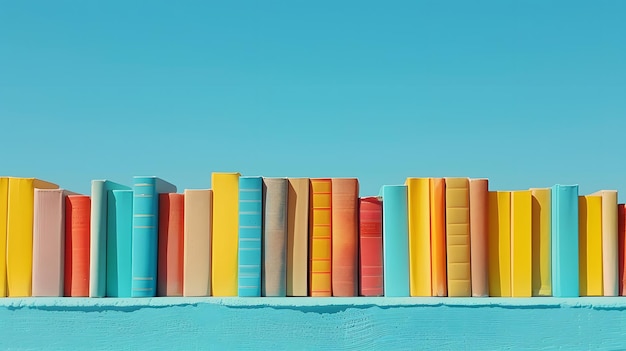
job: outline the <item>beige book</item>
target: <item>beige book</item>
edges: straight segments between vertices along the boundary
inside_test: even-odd
[[[211,237],[212,231],[211,227],[212,211],[212,190],[193,190],[185,189],[184,194],[184,247],[183,292],[183,296],[209,296],[211,292]]]
[[[308,235],[309,223],[309,178],[289,178],[288,193],[288,218],[287,222],[288,228],[287,255],[287,296],[307,296],[308,292],[308,245],[309,239]]]

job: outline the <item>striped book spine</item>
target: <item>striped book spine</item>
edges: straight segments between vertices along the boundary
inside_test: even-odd
[[[63,282],[64,270],[65,215],[65,191],[60,189],[35,189],[34,198],[33,256],[32,296],[39,296],[58,297],[63,296],[64,280]]]
[[[133,190],[108,190],[107,198],[106,253],[106,296],[113,297],[131,297],[132,268],[131,265],[132,249],[133,209]]]
[[[489,296],[489,287],[488,244],[488,179],[470,179],[470,232],[471,262],[472,296],[477,297],[485,297]]]
[[[185,189],[184,194],[184,253],[183,276],[183,286],[182,288],[184,296],[210,296],[212,287],[211,282],[211,253],[213,198],[213,191],[209,189]]]
[[[282,297],[286,295],[287,241],[287,210],[288,180],[285,178],[263,178],[263,242],[262,287],[262,296]]]
[[[260,177],[239,177],[239,234],[238,238],[239,242],[238,269],[238,295],[245,297],[261,297],[262,229],[263,208],[262,199],[263,179]]]
[[[380,197],[364,197],[359,199],[359,271],[360,275],[359,284],[359,295],[364,296],[383,296],[383,254],[382,250],[383,246],[382,227],[382,202]]]
[[[238,221],[239,215],[238,204],[240,173],[212,173],[213,207],[212,221],[211,286],[213,296],[237,296],[238,292],[238,234],[239,226]]]
[[[579,297],[579,256],[578,252],[579,248],[578,237],[579,233],[578,222],[578,185],[561,185],[557,184],[552,187],[551,198],[552,223],[551,239],[552,283],[553,297]]]
[[[308,178],[289,178],[288,209],[288,229],[287,264],[287,296],[307,296],[308,292],[308,263],[309,241],[309,202],[310,182]]]
[[[409,274],[410,296],[431,296],[432,292],[431,277],[431,240],[430,205],[430,183],[429,178],[408,178],[405,182],[407,189],[407,203],[409,238]]]
[[[524,191],[512,191],[511,196],[511,296],[516,297],[532,297],[532,194],[530,190]]]
[[[552,296],[551,277],[551,193],[550,188],[537,189],[531,189],[532,193],[532,216],[533,270],[532,274],[533,278],[533,296]]]
[[[446,246],[445,195],[445,180],[442,178],[430,178],[430,220],[431,242],[431,256],[432,278],[432,296],[447,296],[447,251]]]
[[[332,221],[332,292],[333,296],[357,296],[358,292],[358,206],[359,186],[358,179],[354,178],[332,178]]]
[[[332,200],[332,184],[331,179],[311,179],[310,202],[310,245],[309,296],[332,296],[331,286],[332,284],[331,267],[332,229],[332,214],[331,210]]]
[[[447,256],[448,278],[448,296],[471,296],[470,240],[469,193],[469,180],[466,178],[446,178],[446,232]]]
[[[89,297],[89,263],[90,245],[90,197],[85,195],[67,195],[65,209],[66,216],[65,223],[66,233],[65,231],[64,295],[74,297]]]
[[[408,231],[407,190],[407,186],[403,185],[388,185],[382,187],[381,192],[383,199],[383,268],[384,290],[385,296],[398,297],[408,297],[410,292],[409,285],[409,264]]]

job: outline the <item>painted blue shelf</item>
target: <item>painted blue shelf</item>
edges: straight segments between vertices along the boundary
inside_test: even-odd
[[[626,298],[384,298],[137,298],[133,299],[95,298],[0,298],[0,349],[36,350],[47,349],[165,349],[232,349],[279,350],[283,349],[388,350],[481,350],[526,349],[607,350],[626,349]]]

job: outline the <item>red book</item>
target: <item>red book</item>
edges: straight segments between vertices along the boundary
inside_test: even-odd
[[[359,279],[360,277],[359,295],[364,296],[383,296],[383,262],[382,247],[383,243],[382,236],[382,200],[378,197],[364,197],[359,199],[359,242],[360,246],[359,259]]]
[[[183,296],[183,269],[184,227],[184,195],[175,193],[159,194],[159,223],[158,248],[157,296]]]
[[[332,203],[331,207],[332,239],[331,259],[332,265],[332,295],[346,297],[357,296],[358,290],[358,200],[359,186],[357,178],[332,178]]]
[[[65,212],[65,254],[64,277],[64,296],[81,297],[89,297],[90,247],[90,210],[91,204],[90,197],[86,195],[69,195],[66,197]]]
[[[618,204],[618,238],[619,274],[619,296],[626,296],[626,262],[625,258],[626,252],[626,206],[623,204]]]

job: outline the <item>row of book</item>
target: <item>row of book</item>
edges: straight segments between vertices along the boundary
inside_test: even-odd
[[[236,173],[213,173],[211,189],[187,189],[178,194],[174,185],[156,177],[134,177],[132,187],[105,180],[93,180],[90,196],[61,189],[55,184],[32,178],[0,177],[0,296],[152,297],[157,296],[401,296],[516,297],[547,296],[567,297],[624,295],[624,205],[617,205],[617,191],[602,191],[580,197],[577,185],[512,191],[489,191],[487,179],[451,178],[407,178],[405,185],[385,185],[378,196],[359,197],[358,178],[280,178],[246,177]]]

